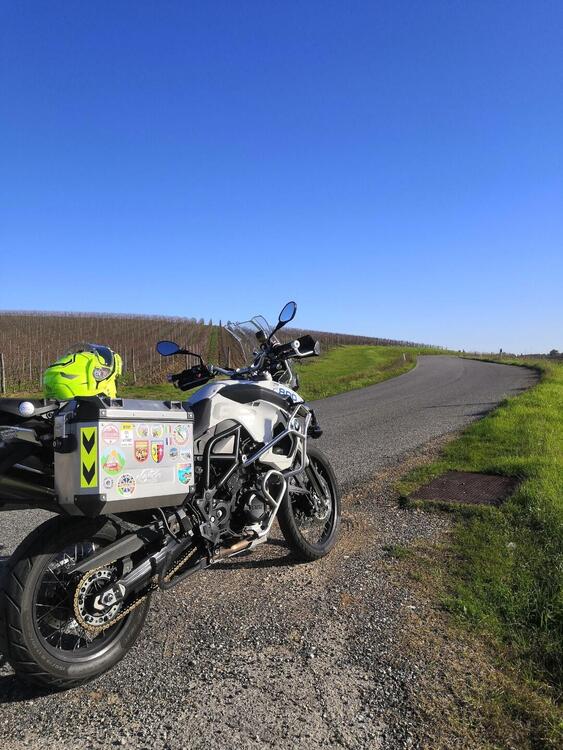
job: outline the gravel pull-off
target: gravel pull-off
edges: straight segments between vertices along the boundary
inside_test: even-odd
[[[402,621],[409,608],[417,605],[396,577],[397,562],[383,548],[441,535],[448,525],[447,519],[398,509],[389,487],[397,472],[386,471],[370,492],[346,497],[341,538],[336,550],[316,564],[294,565],[279,534],[253,554],[220,564],[167,594],[156,595],[143,635],[128,657],[111,672],[82,688],[54,695],[39,695],[21,688],[6,665],[0,673],[0,746],[7,748],[105,748],[112,745],[140,748],[246,748],[275,747],[318,748],[330,745],[351,748],[408,748],[420,742],[424,731],[410,697],[417,678],[417,668],[399,647]]]

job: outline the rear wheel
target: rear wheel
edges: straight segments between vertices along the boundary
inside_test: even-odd
[[[2,593],[0,631],[2,639],[0,647],[19,678],[28,683],[55,689],[64,689],[87,682],[111,668],[126,654],[140,633],[150,606],[148,598],[115,624],[103,630],[91,631],[81,626],[75,616],[73,603],[78,580],[67,572],[72,564],[114,541],[118,535],[119,529],[109,520],[67,519],[54,518],[41,525],[22,543],[11,558]],[[96,586],[101,589],[111,581],[112,569],[106,569],[91,585],[82,600],[84,609],[96,593]]]
[[[336,542],[340,523],[341,505],[340,494],[336,478],[327,457],[318,448],[308,447],[309,465],[305,471],[289,480],[288,488],[278,513],[278,521],[283,534],[293,552],[301,561],[314,561],[328,554]]]

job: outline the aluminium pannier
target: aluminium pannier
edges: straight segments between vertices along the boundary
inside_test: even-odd
[[[121,399],[114,399],[101,396],[75,399],[67,403],[55,420],[55,449],[54,476],[57,501],[66,514],[92,517],[107,513],[133,511],[181,504],[194,487],[193,441],[193,414],[185,409],[180,402]]]

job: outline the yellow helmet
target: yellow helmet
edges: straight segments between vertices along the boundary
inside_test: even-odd
[[[115,353],[108,347],[100,345],[87,343],[79,343],[70,348],[64,355],[46,369],[43,380],[45,398],[64,400],[69,400],[77,396],[83,396],[106,395],[112,398],[117,397],[116,384],[117,379],[122,373],[122,361],[120,355]]]

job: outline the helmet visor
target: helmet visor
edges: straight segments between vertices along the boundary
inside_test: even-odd
[[[106,366],[113,371],[114,365],[114,353],[106,346],[84,342],[80,342],[75,344],[66,351],[65,355],[75,354],[81,352],[88,352],[97,353],[101,358]]]

